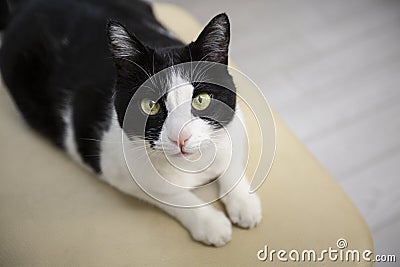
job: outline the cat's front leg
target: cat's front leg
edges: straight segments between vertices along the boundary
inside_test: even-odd
[[[227,195],[222,198],[222,201],[225,205],[227,212],[232,223],[244,228],[253,228],[262,220],[262,210],[260,200],[256,193],[249,193],[249,183],[245,174],[241,179],[237,184]],[[223,176],[219,178],[220,191],[220,195],[225,195],[235,184],[238,181],[239,177],[243,172],[242,164],[239,163],[231,164],[231,166]]]
[[[175,211],[167,211],[171,214],[181,222],[189,231],[194,239],[208,245],[211,245],[219,247],[224,245],[230,241],[232,237],[232,228],[230,220],[226,217],[224,213],[210,206],[205,206],[205,207],[186,209],[175,208]]]
[[[186,203],[203,203],[200,199],[189,190],[185,190],[175,194],[162,195],[162,202],[141,194],[140,198],[141,198],[157,206],[179,221],[190,233],[192,238],[205,244],[219,247],[224,245],[230,241],[232,236],[232,226],[230,221],[223,212],[220,211],[210,205],[200,207],[186,208],[176,207],[167,205],[161,202],[174,203],[182,203],[183,206]]]

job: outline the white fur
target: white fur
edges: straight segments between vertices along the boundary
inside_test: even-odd
[[[146,160],[146,150],[137,148],[141,146],[136,142],[131,144],[132,149],[125,149],[130,168],[135,170],[135,178],[137,175],[147,189],[147,193],[162,195],[164,200],[182,204],[203,202],[189,189],[182,188],[172,189],[161,184],[150,170],[153,162],[159,172],[167,181],[180,186],[191,187],[203,184],[211,179],[221,176],[218,180],[221,194],[233,187],[236,183],[235,178],[244,171],[245,142],[246,133],[240,130],[243,119],[239,108],[237,108],[234,118],[226,127],[227,131],[216,136],[211,126],[199,118],[195,118],[191,112],[191,102],[194,88],[187,80],[178,73],[171,73],[168,84],[169,89],[167,94],[166,107],[169,114],[163,126],[160,139],[156,144],[155,148],[158,153],[149,154],[151,160]],[[122,138],[125,144],[130,142],[120,127],[114,110],[110,128],[104,135],[101,144],[101,157],[102,179],[122,191],[126,193],[149,202],[159,207],[175,218],[188,229],[194,239],[209,245],[221,246],[230,241],[232,232],[231,224],[226,215],[209,204],[198,208],[180,208],[167,205],[150,197],[141,190],[131,177],[123,153]],[[221,199],[226,207],[230,220],[241,227],[250,228],[258,224],[261,219],[261,206],[258,197],[254,194],[249,194],[249,184],[245,176],[240,181],[232,191]],[[183,147],[184,151],[193,152],[188,157],[195,158],[201,144],[214,144],[216,151],[215,159],[209,167],[203,171],[192,173],[185,173],[173,167],[165,156],[171,156],[178,163],[187,162],[182,156],[174,155],[180,152],[178,145],[172,140],[176,139],[180,131],[185,131],[190,137]],[[67,123],[68,129],[65,141],[68,153],[75,159],[81,162],[77,157],[76,148],[72,139],[72,130],[71,123]],[[70,112],[66,112],[67,121],[70,122]],[[206,149],[205,153],[213,149]],[[189,164],[198,164],[194,161]],[[161,153],[162,149],[166,153]]]
[[[68,108],[64,111],[63,118],[64,122],[66,126],[66,130],[64,142],[67,152],[71,157],[74,160],[82,164],[82,162],[79,154],[77,148],[74,138],[74,131],[72,121],[72,112],[70,108]]]

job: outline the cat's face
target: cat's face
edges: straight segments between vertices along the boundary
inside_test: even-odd
[[[218,142],[219,134],[224,125],[228,124],[233,118],[236,106],[236,93],[232,78],[227,71],[229,38],[229,21],[225,13],[214,17],[195,41],[186,46],[155,49],[145,46],[134,36],[118,23],[109,23],[109,35],[112,54],[115,60],[118,74],[116,84],[115,105],[119,122],[122,127],[128,109],[131,122],[124,130],[128,136],[142,138],[148,141],[152,150],[163,150],[165,154],[178,156],[196,154],[199,150],[200,145]],[[196,61],[205,61],[209,64],[215,63],[224,64],[223,70],[219,65],[218,77],[229,89],[206,81],[215,80],[215,70],[210,66],[195,63],[188,69],[184,63]],[[162,70],[163,75],[152,76]],[[192,78],[201,76],[201,81]]]

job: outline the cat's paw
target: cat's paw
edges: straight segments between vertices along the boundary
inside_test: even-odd
[[[232,234],[232,227],[231,223],[224,213],[214,210],[213,211],[200,218],[196,222],[194,226],[190,230],[191,234],[194,239],[203,243],[207,245],[212,245],[218,247],[223,246],[231,240]]]
[[[236,195],[230,196],[228,195],[224,202],[230,219],[233,223],[243,228],[252,228],[256,226],[260,222],[262,218],[262,211],[261,204],[259,198],[256,194],[251,194],[245,193],[247,194]]]

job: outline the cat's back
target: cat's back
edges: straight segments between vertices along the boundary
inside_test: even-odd
[[[57,145],[63,147],[64,138],[66,127],[63,117],[66,109],[72,110],[75,104],[81,105],[83,97],[87,102],[87,107],[96,106],[101,109],[106,98],[111,94],[115,73],[112,61],[109,56],[107,40],[103,29],[107,19],[100,7],[92,7],[87,3],[80,3],[76,1],[53,1],[31,0],[29,1],[21,1],[18,6],[13,12],[3,36],[2,45],[0,52],[0,66],[3,80],[15,103],[29,125],[47,137]]]
[[[11,91],[20,87],[35,87],[39,90],[45,90],[51,87],[49,94],[60,94],[59,90],[73,91],[82,87],[97,87],[93,84],[104,84],[111,88],[115,77],[114,66],[109,48],[106,26],[110,20],[116,20],[123,23],[144,43],[154,48],[169,46],[182,45],[180,41],[171,36],[156,19],[150,5],[142,1],[84,0],[21,0],[12,14],[10,21],[3,35],[3,42],[0,52],[0,66],[5,83]],[[21,79],[32,85],[19,84],[14,85]],[[31,93],[37,89],[30,88]],[[13,96],[18,97],[18,93]]]
[[[83,152],[97,150],[96,145],[85,143],[79,140],[80,135],[86,138],[98,138],[102,129],[93,130],[97,124],[107,129],[109,117],[109,109],[116,73],[109,49],[106,27],[109,20],[117,20],[124,24],[147,45],[157,47],[180,45],[179,41],[171,36],[156,19],[149,4],[141,1],[101,0],[21,0],[13,11],[8,24],[3,34],[2,46],[0,50],[0,67],[3,79],[14,101],[29,125],[43,134],[59,146],[64,147],[66,129],[65,114],[71,114],[70,123],[73,125],[78,147]]]

